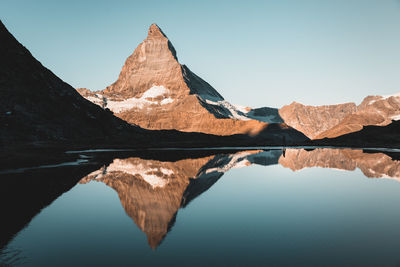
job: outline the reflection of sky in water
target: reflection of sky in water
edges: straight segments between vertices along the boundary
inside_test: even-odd
[[[20,255],[28,264],[37,265],[111,264],[163,265],[180,265],[189,266],[222,265],[233,266],[278,264],[292,266],[330,266],[381,266],[386,264],[393,266],[400,262],[397,249],[400,244],[400,213],[397,207],[400,202],[400,184],[396,180],[366,178],[360,170],[346,171],[318,168],[309,168],[294,172],[280,165],[266,166],[254,166],[230,170],[208,190],[194,200],[185,208],[179,210],[175,224],[159,247],[154,252],[149,246],[145,235],[126,214],[116,192],[105,184],[93,181],[86,184],[79,184],[59,198],[41,212],[8,246],[6,251],[21,250]]]

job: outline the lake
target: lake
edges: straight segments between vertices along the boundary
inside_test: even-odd
[[[77,164],[50,165],[45,168],[9,170],[0,174],[2,221],[0,241],[0,262],[5,265],[44,266],[85,266],[89,265],[148,266],[400,266],[400,208],[400,153],[395,151],[320,148],[276,149],[228,150],[126,152],[87,151],[77,152]]]

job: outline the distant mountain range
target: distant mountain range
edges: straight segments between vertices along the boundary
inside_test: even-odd
[[[280,134],[288,140],[293,140],[293,128],[311,139],[333,138],[361,130],[367,125],[386,126],[394,120],[400,120],[400,94],[391,96],[369,96],[358,106],[354,103],[318,106],[308,106],[295,102],[279,109],[270,107],[252,108],[234,105],[225,100],[212,86],[196,75],[187,66],[179,64],[175,49],[167,37],[157,25],[153,24],[149,29],[147,38],[137,47],[132,55],[127,58],[117,81],[103,90],[94,92],[84,88],[77,89],[82,96],[105,109],[110,109],[115,115],[132,124],[148,129],[175,129],[188,132],[201,132],[210,134],[225,135],[240,133],[248,133],[252,135],[263,135],[264,130],[273,125],[281,130]],[[286,135],[287,130],[291,131],[292,135]],[[299,140],[298,134],[294,140]]]
[[[282,107],[279,111],[279,113],[285,122],[292,127],[302,132],[311,139],[332,138],[362,130],[364,126],[372,125],[379,126],[384,126],[388,125],[393,121],[400,120],[400,94],[395,95],[383,96],[367,96],[358,107],[355,103],[348,103],[335,105],[321,106],[306,106],[295,102],[287,106]]]
[[[344,136],[348,137],[340,139],[340,144],[352,145],[350,134],[357,132],[357,146],[370,146],[377,144],[389,146],[399,139],[398,127],[388,125],[393,121],[400,120],[400,95],[386,96],[369,96],[359,105],[352,103],[315,107],[294,103],[279,109],[267,107],[259,108],[251,108],[234,105],[225,100],[212,86],[192,72],[188,67],[179,63],[175,49],[161,29],[155,23],[150,26],[147,37],[127,59],[117,81],[103,90],[95,92],[82,88],[76,90],[60,79],[33,57],[28,50],[15,39],[0,21],[0,95],[0,146],[5,147],[15,144],[39,146],[44,145],[53,145],[99,147],[160,147],[249,146],[325,144],[335,145],[337,138]],[[375,141],[371,139],[371,131],[365,132],[362,127],[370,125],[381,126],[372,131],[373,135],[384,132],[383,138]],[[400,145],[398,141],[394,145]]]

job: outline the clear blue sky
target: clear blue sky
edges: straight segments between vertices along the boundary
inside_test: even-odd
[[[44,1],[0,0],[0,18],[13,35],[30,50],[35,57],[65,81],[75,87],[86,87],[93,90],[103,89],[116,80],[125,60],[145,37],[151,23],[156,22],[167,35],[177,50],[179,60],[212,85],[230,102],[254,107],[265,106],[279,107],[294,101],[310,104],[331,104],[350,101],[360,102],[364,96],[372,94],[390,94],[400,92],[400,0],[356,0],[230,1],[72,1]]]

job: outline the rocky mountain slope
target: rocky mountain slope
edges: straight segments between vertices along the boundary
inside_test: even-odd
[[[307,136],[312,139],[333,138],[350,133],[362,130],[364,126],[372,125],[381,126],[385,126],[389,124],[394,120],[400,120],[400,94],[388,96],[367,96],[358,107],[355,103],[349,103],[326,106],[306,106],[295,102],[280,109],[279,113],[285,123],[302,132]]]
[[[373,125],[378,126],[385,126],[389,124],[394,120],[400,120],[400,94],[396,95],[386,96],[369,96],[364,99],[362,103],[358,106],[356,111],[348,115],[337,125],[319,134],[316,138],[319,139],[327,137],[328,138],[332,138],[353,132],[355,132],[363,129],[363,126]]]
[[[149,29],[147,38],[136,48],[132,55],[127,58],[117,81],[104,90],[95,92],[82,88],[78,90],[85,98],[106,109],[110,109],[117,116],[130,123],[135,124],[147,129],[174,129],[187,132],[199,132],[219,135],[248,134],[253,136],[262,135],[271,135],[270,129],[274,129],[281,139],[284,135],[286,140],[306,140],[304,136],[282,122],[277,109],[269,108],[254,109],[232,105],[227,101],[209,84],[195,74],[187,66],[179,64],[176,52],[170,41],[157,25],[153,24]]]
[[[0,98],[0,145],[18,142],[64,141],[81,140],[103,140],[114,138],[121,138],[125,135],[136,134],[140,135],[146,131],[130,125],[116,117],[110,112],[105,111],[81,97],[72,87],[61,80],[32,56],[30,52],[11,35],[0,21]]]
[[[282,118],[287,124],[303,133],[311,139],[339,124],[347,115],[351,114],[357,110],[357,107],[355,103],[348,103],[335,105],[317,106],[308,106],[295,102],[291,104],[283,107],[279,111],[279,113]]]

